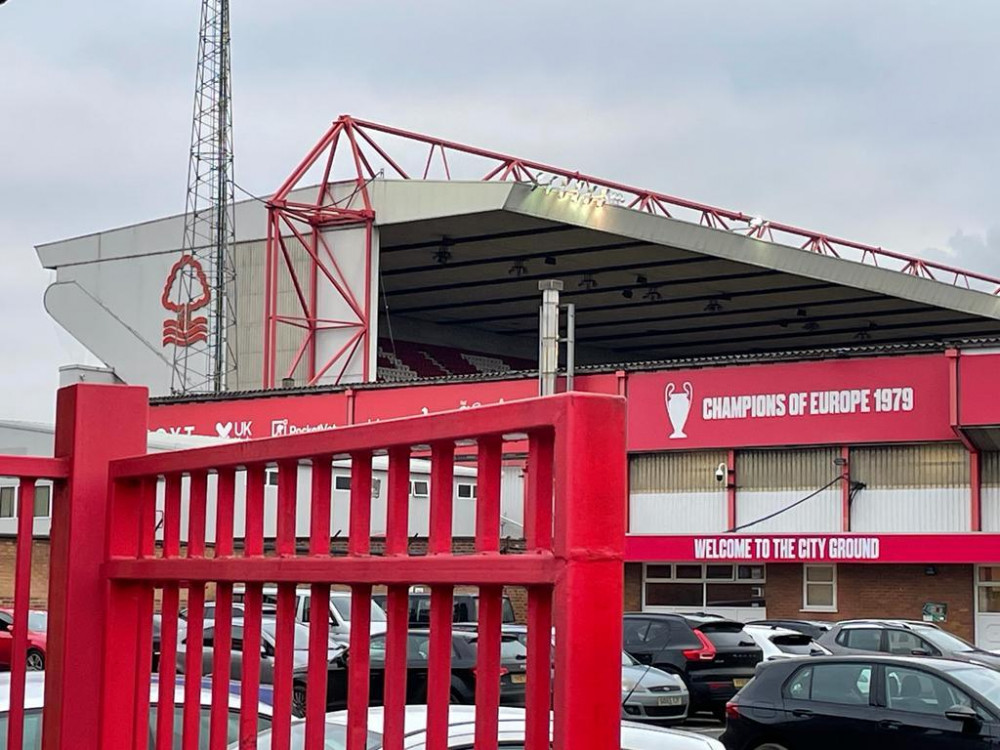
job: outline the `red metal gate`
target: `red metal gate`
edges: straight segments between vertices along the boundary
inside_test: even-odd
[[[332,585],[349,585],[352,595],[347,734],[349,750],[365,748],[369,699],[369,603],[374,585],[387,587],[384,748],[402,750],[406,692],[408,600],[412,584],[431,587],[427,699],[428,748],[446,748],[451,675],[452,602],[455,586],[478,586],[480,600],[475,695],[476,748],[497,747],[502,587],[523,585],[528,591],[527,749],[540,750],[552,742],[557,750],[604,750],[618,746],[625,498],[624,401],[614,397],[572,394],[293,436],[145,456],[146,394],[142,388],[78,385],[60,391],[55,459],[0,458],[0,474],[21,478],[14,635],[23,652],[31,548],[30,499],[35,478],[55,480],[44,745],[47,750],[139,750],[148,746],[151,702],[156,711],[155,748],[174,747],[175,662],[179,600],[187,594],[187,649],[182,661],[186,674],[201,673],[205,595],[214,589],[213,672],[208,747],[226,748],[234,583],[244,586],[240,747],[256,747],[263,585],[277,585],[272,748],[290,748],[295,589],[308,584],[314,611],[325,611]],[[524,553],[500,553],[500,477],[504,444],[527,446]],[[304,747],[322,748],[326,705],[328,624],[325,617],[310,622]],[[457,454],[476,457],[477,483],[475,552],[461,555],[452,550],[453,471]],[[412,554],[408,538],[410,460],[418,452],[432,462],[427,554]],[[350,531],[346,555],[331,554],[331,469],[334,459],[350,458]],[[372,457],[388,455],[388,501],[384,549],[373,554],[371,531]],[[202,748],[199,680],[184,681],[182,748]],[[23,659],[14,658],[7,747],[20,747]],[[278,479],[274,549],[264,549],[266,469],[276,466]],[[308,476],[308,548],[299,550],[296,533],[300,475]],[[162,621],[158,678],[153,682],[151,622],[158,599]],[[246,518],[242,545],[234,545],[234,508]],[[215,506],[215,545],[206,545],[207,508]]]

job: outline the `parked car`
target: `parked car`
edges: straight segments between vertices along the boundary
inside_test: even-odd
[[[44,672],[33,672],[26,675],[24,702],[24,731],[23,750],[41,750],[42,713],[44,704]],[[8,717],[10,705],[10,674],[0,674],[0,748],[6,748]],[[229,690],[228,709],[229,720],[227,742],[238,741],[240,705],[240,684],[232,683]],[[174,694],[175,706],[174,727],[172,747],[181,748],[181,731],[183,708],[185,697],[184,678],[178,676]],[[261,690],[258,706],[258,729],[263,732],[270,727],[272,708],[270,691]],[[153,749],[155,742],[157,705],[159,685],[155,674],[152,679],[150,695],[149,747]],[[200,714],[202,727],[208,727],[212,697],[210,680],[202,680],[200,699]],[[209,740],[207,730],[200,733],[199,750],[208,750]]]
[[[808,635],[800,632],[776,626],[746,624],[744,629],[762,649],[764,660],[770,660],[825,655],[830,655],[830,651],[819,644]]]
[[[820,639],[819,643],[835,654],[880,653],[898,655],[931,656],[976,663],[1000,670],[1000,656],[979,648],[931,623],[896,620],[857,620],[838,623]]]
[[[26,665],[28,670],[34,671],[43,670],[45,665],[46,645],[46,635],[29,629],[27,635]],[[10,669],[12,657],[13,637],[13,616],[11,612],[6,610],[0,610],[0,669]]]
[[[156,671],[159,665],[161,650],[161,639],[162,617],[161,613],[154,613],[152,620],[152,650],[153,654],[152,665],[152,669]],[[186,623],[182,620],[178,620],[178,644],[184,642],[186,631]]]
[[[473,623],[478,621],[479,612],[478,607],[478,593],[454,593],[453,600],[453,623]],[[409,598],[409,626],[414,627],[423,627],[428,625],[430,621],[430,593],[411,591]],[[502,624],[514,624],[517,618],[510,598],[505,595],[502,599]],[[372,599],[385,609],[387,605],[387,593],[375,593]]]
[[[1000,741],[1000,673],[978,665],[935,658],[876,656],[831,656],[805,660],[782,660],[762,663],[755,677],[726,707],[726,729],[721,739],[728,750],[844,750],[960,750],[993,747]]]
[[[690,713],[707,710],[719,717],[723,715],[726,702],[753,677],[755,667],[763,658],[762,650],[739,622],[713,617],[707,618],[690,615],[659,613],[627,613],[624,618],[624,648],[636,661],[679,676],[684,680],[690,694]]]
[[[329,614],[330,622],[329,631],[332,638],[345,643],[349,641],[352,603],[351,592],[340,590],[330,591]],[[311,590],[307,587],[298,587],[295,593],[295,617],[297,621],[308,624],[312,616],[311,605]],[[386,613],[373,596],[370,613],[370,631],[372,635],[386,631]],[[262,592],[262,614],[274,616],[277,610],[277,586],[265,586]],[[233,594],[234,608],[243,606],[245,598],[245,586],[234,586]]]
[[[276,620],[272,618],[263,618],[261,622],[261,653],[259,681],[263,684],[273,684],[276,641]],[[237,681],[242,679],[243,655],[243,621],[234,621],[231,630],[232,645],[230,661],[230,678]],[[309,638],[309,629],[297,621],[294,625],[293,650],[293,663],[295,667],[306,667],[308,662]],[[201,675],[211,675],[213,670],[215,626],[204,628],[201,667]],[[177,671],[183,674],[186,662],[186,639],[180,640],[176,656]],[[327,653],[327,660],[333,659],[342,653],[346,647],[331,640]]]
[[[469,631],[454,631],[452,635],[452,649],[451,662],[452,674],[450,696],[452,703],[465,704],[474,702],[477,634]],[[524,646],[514,635],[502,635],[501,641],[500,701],[507,705],[523,705],[525,693],[527,652]],[[428,630],[410,630],[407,636],[407,652],[408,662],[406,695],[408,703],[426,702],[430,634]],[[346,706],[350,653],[346,649],[328,663],[327,710],[339,709]],[[380,705],[383,696],[386,634],[379,634],[370,639],[370,705]],[[293,713],[303,717],[306,703],[307,670],[304,666],[295,670],[293,678]]]
[[[652,721],[666,723],[680,723],[687,718],[690,702],[690,696],[686,685],[678,674],[664,672],[653,667],[642,665],[626,653],[622,652],[622,718],[637,721]]]
[[[693,733],[622,721],[620,750],[724,750],[723,744],[714,739]],[[453,706],[449,708],[448,750],[473,750],[475,731],[475,708],[471,706]],[[526,731],[525,709],[517,708],[501,708],[499,712],[498,733],[499,747],[511,750],[524,747]],[[406,707],[404,718],[405,747],[409,750],[426,750],[427,707],[423,705],[411,705]],[[340,711],[326,715],[325,748],[340,748],[346,745],[347,711]],[[384,720],[384,709],[376,707],[368,710],[368,750],[381,749]],[[305,721],[297,721],[292,725],[290,750],[303,750],[305,738]],[[270,730],[258,735],[257,750],[268,750],[272,747]],[[238,744],[232,744],[229,750],[239,750]]]
[[[821,636],[832,628],[833,623],[829,622],[810,620],[782,619],[767,619],[750,621],[745,624],[750,625],[774,626],[802,633],[808,635],[815,640],[818,640]]]

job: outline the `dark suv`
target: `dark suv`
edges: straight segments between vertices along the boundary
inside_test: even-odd
[[[928,623],[900,620],[857,620],[840,622],[817,641],[835,654],[881,653],[904,656],[931,656],[976,663],[1000,670],[1000,656],[976,647],[960,638]]]
[[[680,675],[689,689],[692,713],[699,711],[710,711],[718,717],[723,716],[726,702],[753,677],[756,665],[764,658],[761,650],[739,622],[713,617],[658,613],[627,613],[624,618],[624,650],[642,664]]]

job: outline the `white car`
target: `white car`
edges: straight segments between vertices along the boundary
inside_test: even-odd
[[[351,591],[334,590],[330,592],[329,607],[329,634],[332,640],[344,643],[349,642],[352,600]],[[308,624],[312,615],[311,608],[311,590],[307,587],[297,587],[295,594],[295,619],[299,622]],[[387,618],[385,610],[373,599],[370,604],[370,634],[375,635],[386,632]],[[277,605],[277,586],[265,586],[262,590],[262,610],[265,615],[275,614]],[[235,585],[233,591],[234,607],[242,607],[245,597],[245,585]]]
[[[717,740],[693,733],[626,722],[621,723],[621,750],[724,750],[723,745]],[[475,706],[449,706],[449,750],[474,750]],[[525,740],[525,709],[501,707],[499,711],[499,747],[522,747]],[[426,750],[427,743],[426,728],[427,711],[425,706],[414,705],[406,708],[404,723],[404,749],[409,750]],[[325,750],[343,750],[346,746],[347,711],[329,713],[326,718]],[[383,708],[370,708],[368,715],[368,750],[377,750],[382,747],[381,739],[384,715]],[[305,723],[297,720],[292,727],[290,750],[301,750],[304,746]],[[271,746],[271,734],[269,730],[258,735],[258,750],[269,750]],[[229,750],[239,750],[238,744],[232,744]]]
[[[748,625],[744,625],[744,632],[751,636],[755,642],[763,650],[763,657],[765,661],[825,655],[831,655],[830,651],[816,642],[808,635],[795,631],[775,626],[763,625]]]
[[[44,700],[44,672],[28,672],[25,681],[23,749],[28,750],[37,750],[41,749],[42,715]],[[0,748],[6,748],[8,717],[10,702],[10,673],[0,673]],[[240,705],[239,683],[231,683],[228,698],[228,741],[238,741]],[[174,694],[175,708],[173,747],[181,747],[181,719],[185,697],[184,692],[184,677],[178,675]],[[262,689],[258,706],[258,727],[262,732],[271,726],[271,689]],[[212,700],[211,682],[203,679],[200,697],[201,727],[208,727]],[[154,674],[151,686],[150,699],[150,737],[155,737],[158,694],[158,682]],[[207,750],[209,741],[206,729],[202,729],[199,739],[199,750]]]

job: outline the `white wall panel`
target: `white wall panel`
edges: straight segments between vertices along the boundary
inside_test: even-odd
[[[629,494],[629,534],[668,534],[713,533],[726,531],[726,495],[724,491],[710,492],[651,493],[647,492]]]
[[[865,489],[857,494],[852,505],[851,529],[855,532],[964,532],[970,528],[970,512],[969,487],[933,487],[929,488]]]
[[[773,518],[746,529],[744,533],[819,532],[838,532],[842,530],[842,497],[838,484],[793,508]],[[737,526],[768,516],[801,500],[815,490],[802,489],[788,490],[746,490],[738,489],[736,497],[736,522]]]
[[[1000,452],[982,452],[981,457],[981,475],[982,479],[981,496],[982,530],[989,532],[1000,532]]]

